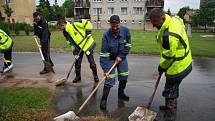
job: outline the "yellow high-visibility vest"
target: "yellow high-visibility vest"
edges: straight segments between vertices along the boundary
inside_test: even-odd
[[[3,52],[8,50],[9,48],[10,50],[13,44],[13,41],[12,40],[4,31],[0,29],[0,51]]]
[[[92,30],[93,27],[92,26],[91,22],[87,20],[83,19],[82,19],[80,23],[80,21],[76,22],[74,21],[70,23],[71,22],[67,22],[65,29],[70,35],[76,44],[81,48],[83,47],[83,51],[88,55],[90,54],[95,47],[96,46],[96,42],[94,40],[92,36],[87,40],[83,39],[87,37],[86,32],[86,30]],[[86,45],[85,43],[86,41]]]
[[[192,57],[189,43],[188,38],[186,33],[185,28],[183,21],[180,17],[176,16],[172,17],[172,18],[168,15],[166,14],[165,16],[165,20],[162,26],[158,32],[157,36],[157,40],[160,51],[161,59],[160,57],[160,62],[159,66],[164,69],[166,70],[166,76],[173,77],[176,75],[179,75],[183,73],[187,68],[191,66],[192,62]]]

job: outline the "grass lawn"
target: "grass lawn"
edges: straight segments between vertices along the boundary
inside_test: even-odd
[[[139,30],[133,30],[131,31],[132,41],[132,46],[131,53],[144,54],[158,54],[158,50],[155,38],[156,34],[156,32],[147,32]],[[192,53],[194,56],[198,56],[215,57],[215,53],[213,49],[213,48],[215,44],[215,38],[204,38],[200,37],[200,35],[211,34],[209,33],[193,33],[191,38],[189,39],[191,47]],[[33,36],[27,36],[22,35],[18,36],[13,36],[14,42],[15,42],[14,49],[16,51],[38,51],[34,42]],[[52,48],[57,51],[60,50],[69,50],[65,48],[66,43],[65,39],[62,34],[62,32],[57,31],[53,31],[51,37],[51,48]],[[93,36],[97,42],[97,46],[95,50],[98,53],[100,50],[101,42],[103,31],[99,30],[94,30],[93,32]]]
[[[51,108],[52,108],[50,95],[48,91],[48,89],[44,88],[1,88],[0,91],[0,121],[14,121],[40,120],[48,120],[52,114]]]

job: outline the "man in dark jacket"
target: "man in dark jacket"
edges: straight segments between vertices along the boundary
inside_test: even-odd
[[[33,13],[34,25],[34,35],[39,37],[41,46],[42,53],[44,57],[45,61],[51,64],[51,66],[55,66],[54,65],[50,57],[50,36],[51,34],[49,30],[47,21],[46,21],[40,13],[36,12]],[[45,66],[44,64],[44,69],[39,73],[41,74],[45,74],[49,72],[49,71]]]

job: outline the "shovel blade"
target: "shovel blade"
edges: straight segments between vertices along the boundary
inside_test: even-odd
[[[54,121],[61,121],[70,120],[75,121],[79,119],[81,119],[77,116],[76,115],[73,111],[70,111],[66,113],[61,115],[54,118]]]
[[[128,117],[129,121],[154,121],[155,117],[156,117],[157,113],[146,108],[142,107],[137,107],[133,113]]]
[[[57,80],[55,83],[55,86],[59,86],[64,84],[67,80],[65,79],[59,79],[61,80]]]

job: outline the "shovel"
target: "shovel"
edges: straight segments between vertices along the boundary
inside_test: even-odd
[[[108,70],[107,76],[104,76],[98,84],[93,90],[84,102],[80,107],[78,110],[78,111],[75,115],[74,111],[70,111],[64,114],[54,118],[55,121],[64,121],[66,119],[72,120],[76,120],[80,118],[77,116],[82,110],[87,103],[97,90],[99,87],[104,81],[115,67],[118,63],[119,62],[115,62],[109,71]]]
[[[142,107],[137,107],[133,113],[128,117],[129,121],[154,121],[157,114],[158,113],[150,110],[149,110],[151,106],[152,102],[154,98],[155,94],[156,91],[161,78],[161,75],[159,75],[156,82],[154,90],[149,100],[148,104],[146,108]]]
[[[91,36],[91,34],[87,35],[87,36],[85,39],[84,37],[82,41],[86,40],[84,44],[78,54],[75,58],[75,59],[72,65],[69,70],[68,74],[67,74],[66,78],[60,79],[55,82],[55,86],[58,86],[63,84],[67,81],[74,66],[76,61],[78,60],[80,55],[83,50],[84,46],[86,45],[87,41]]]
[[[38,47],[39,51],[41,55],[41,57],[46,69],[49,71],[54,72],[53,68],[51,64],[49,62],[45,61],[45,59],[42,53],[41,46],[38,42],[35,36],[34,35],[34,39]]]

